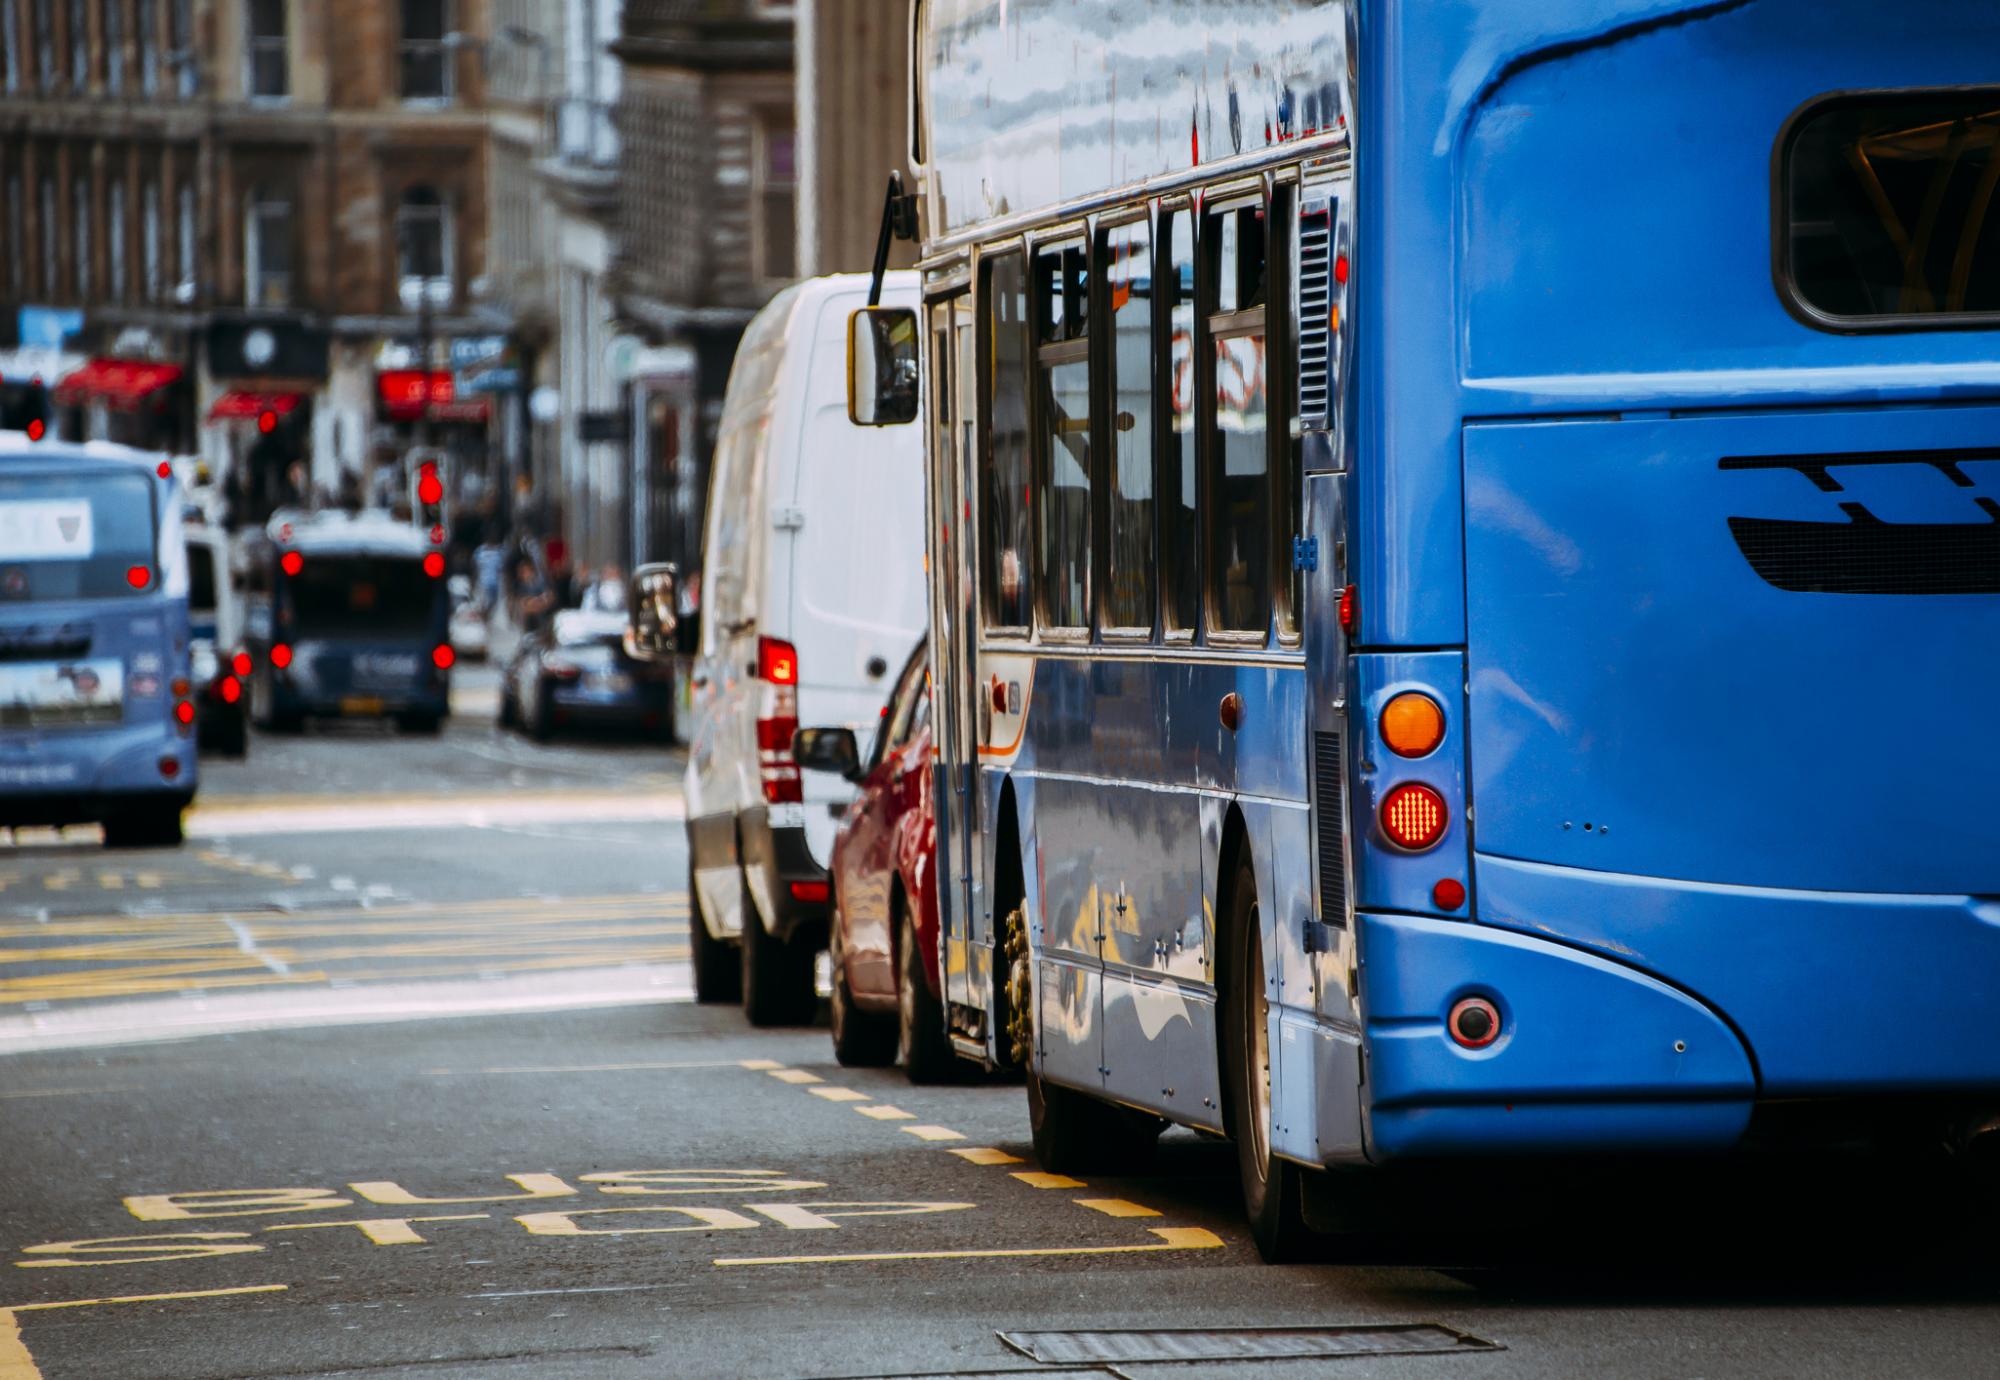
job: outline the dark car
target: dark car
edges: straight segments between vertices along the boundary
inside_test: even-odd
[[[505,671],[500,693],[499,719],[503,727],[517,727],[538,740],[546,740],[562,729],[588,727],[622,730],[670,741],[674,731],[673,676],[668,665],[638,661],[627,654],[624,644],[625,614],[584,609],[559,613],[522,637]]]
[[[926,644],[920,644],[905,667],[882,714],[869,757],[861,760],[852,731],[841,728],[800,733],[796,752],[802,768],[840,771],[860,786],[838,829],[831,860],[832,1035],[837,1060],[848,1066],[884,1065],[900,1059],[913,1083],[947,1081],[959,1071],[959,1061],[949,1041],[941,997],[938,906],[934,872],[936,839],[933,787],[934,756]]]

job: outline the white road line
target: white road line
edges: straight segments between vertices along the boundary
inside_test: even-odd
[[[280,975],[289,975],[291,971],[289,965],[260,949],[253,934],[247,926],[233,917],[223,916],[222,922],[236,938],[239,951],[256,958],[272,971]]]

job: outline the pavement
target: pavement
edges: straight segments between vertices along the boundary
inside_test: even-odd
[[[1587,1172],[1473,1167],[1455,1179],[1451,1230],[1331,1248],[1316,1264],[1265,1266],[1242,1228],[1228,1144],[1174,1131],[1153,1164],[1105,1177],[1044,1175],[1033,1164],[1021,1087],[980,1077],[919,1089],[894,1070],[840,1070],[823,1026],[753,1032],[736,1012],[691,1002],[678,757],[664,746],[597,739],[532,745],[467,712],[493,673],[462,673],[460,711],[441,739],[405,739],[360,724],[256,741],[246,764],[210,764],[189,844],[174,853],[106,852],[87,830],[0,847],[0,1380],[746,1376],[1067,1375],[1284,1380],[1317,1377],[2000,1375],[2000,1280],[1990,1204],[1954,1185],[1834,1164],[1753,1175],[1650,1164]]]

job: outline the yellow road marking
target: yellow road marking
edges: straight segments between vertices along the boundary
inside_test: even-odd
[[[946,1127],[931,1125],[918,1125],[898,1128],[903,1132],[926,1142],[938,1142],[965,1139],[961,1133]]]
[[[1021,1158],[993,1148],[954,1148],[948,1152],[973,1164],[986,1166],[1024,1163]]]
[[[766,1059],[739,1060],[740,1067],[752,1071],[772,1071],[783,1067],[778,1062]]]
[[[195,1299],[286,1291],[290,1287],[284,1283],[208,1290],[110,1297],[54,1302],[19,1304],[0,1310],[0,1314],[88,1307],[93,1306]]]
[[[1120,1218],[1157,1217],[1163,1215],[1156,1210],[1126,1200],[1113,1198],[1109,1199],[1075,1199],[1077,1204],[1112,1217]]]
[[[575,1066],[519,1067],[490,1067],[468,1070],[436,1069],[422,1071],[427,1076],[455,1076],[461,1073],[472,1073],[488,1075],[551,1074],[602,1072],[690,1070],[740,1067],[739,1060],[658,1062]]]
[[[98,884],[101,889],[108,890],[121,890],[124,886],[124,879],[121,874],[113,873],[98,873]]]
[[[1065,1175],[1038,1171],[1012,1172],[1011,1177],[1031,1187],[1039,1189],[1067,1189],[1088,1187],[1085,1182]]]
[[[0,1311],[0,1380],[42,1380],[42,1374],[22,1339],[12,1311]]]
[[[860,1091],[841,1087],[824,1086],[808,1088],[808,1091],[814,1095],[833,1102],[869,1101],[869,1095]]]
[[[769,1076],[782,1082],[796,1085],[815,1084],[823,1081],[818,1076],[803,1070],[787,1068],[775,1068],[768,1071]]]
[[[135,1086],[115,1086],[111,1087],[87,1088],[79,1087],[8,1091],[0,1091],[0,1100],[78,1096],[98,1094],[117,1094],[135,1091]]]
[[[913,1119],[913,1114],[891,1105],[880,1104],[872,1106],[859,1106],[852,1108],[863,1116],[878,1120],[896,1120]]]
[[[733,1258],[717,1258],[713,1262],[717,1267],[963,1259],[1030,1258],[1113,1255],[1222,1248],[1225,1243],[1213,1233],[1203,1228],[1160,1228],[1148,1230],[1162,1241],[1158,1244],[1114,1246],[955,1250]]]

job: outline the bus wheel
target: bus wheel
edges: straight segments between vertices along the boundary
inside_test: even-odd
[[[784,941],[767,932],[753,900],[747,894],[742,901],[744,918],[741,946],[741,973],[744,1015],[752,1026],[763,1027],[810,1024],[815,1013],[817,996],[814,980],[815,949],[811,944]]]
[[[855,1006],[845,970],[844,924],[839,913],[837,893],[830,925],[830,955],[832,986],[830,1009],[833,1048],[838,1063],[845,1067],[883,1067],[893,1062],[896,1056],[895,1030],[881,1013],[865,1011]]]
[[[690,954],[696,1001],[701,1004],[732,1004],[741,1001],[741,963],[731,946],[709,935],[698,887],[695,883],[690,862]],[[690,861],[693,856],[690,839]]]
[[[923,1084],[953,1082],[960,1072],[960,1062],[950,1043],[942,1005],[926,980],[920,945],[908,903],[898,890],[896,909],[901,913],[898,940],[898,1057],[912,1083]]]
[[[1300,1259],[1312,1240],[1302,1212],[1303,1169],[1275,1156],[1271,1148],[1272,1086],[1268,1023],[1269,1010],[1254,875],[1247,858],[1241,861],[1230,896],[1228,986],[1225,1001],[1225,1077],[1246,1212],[1254,1239],[1264,1259],[1273,1263]]]
[[[105,820],[103,826],[105,847],[120,849],[178,847],[183,841],[183,808],[179,801],[138,807]]]

